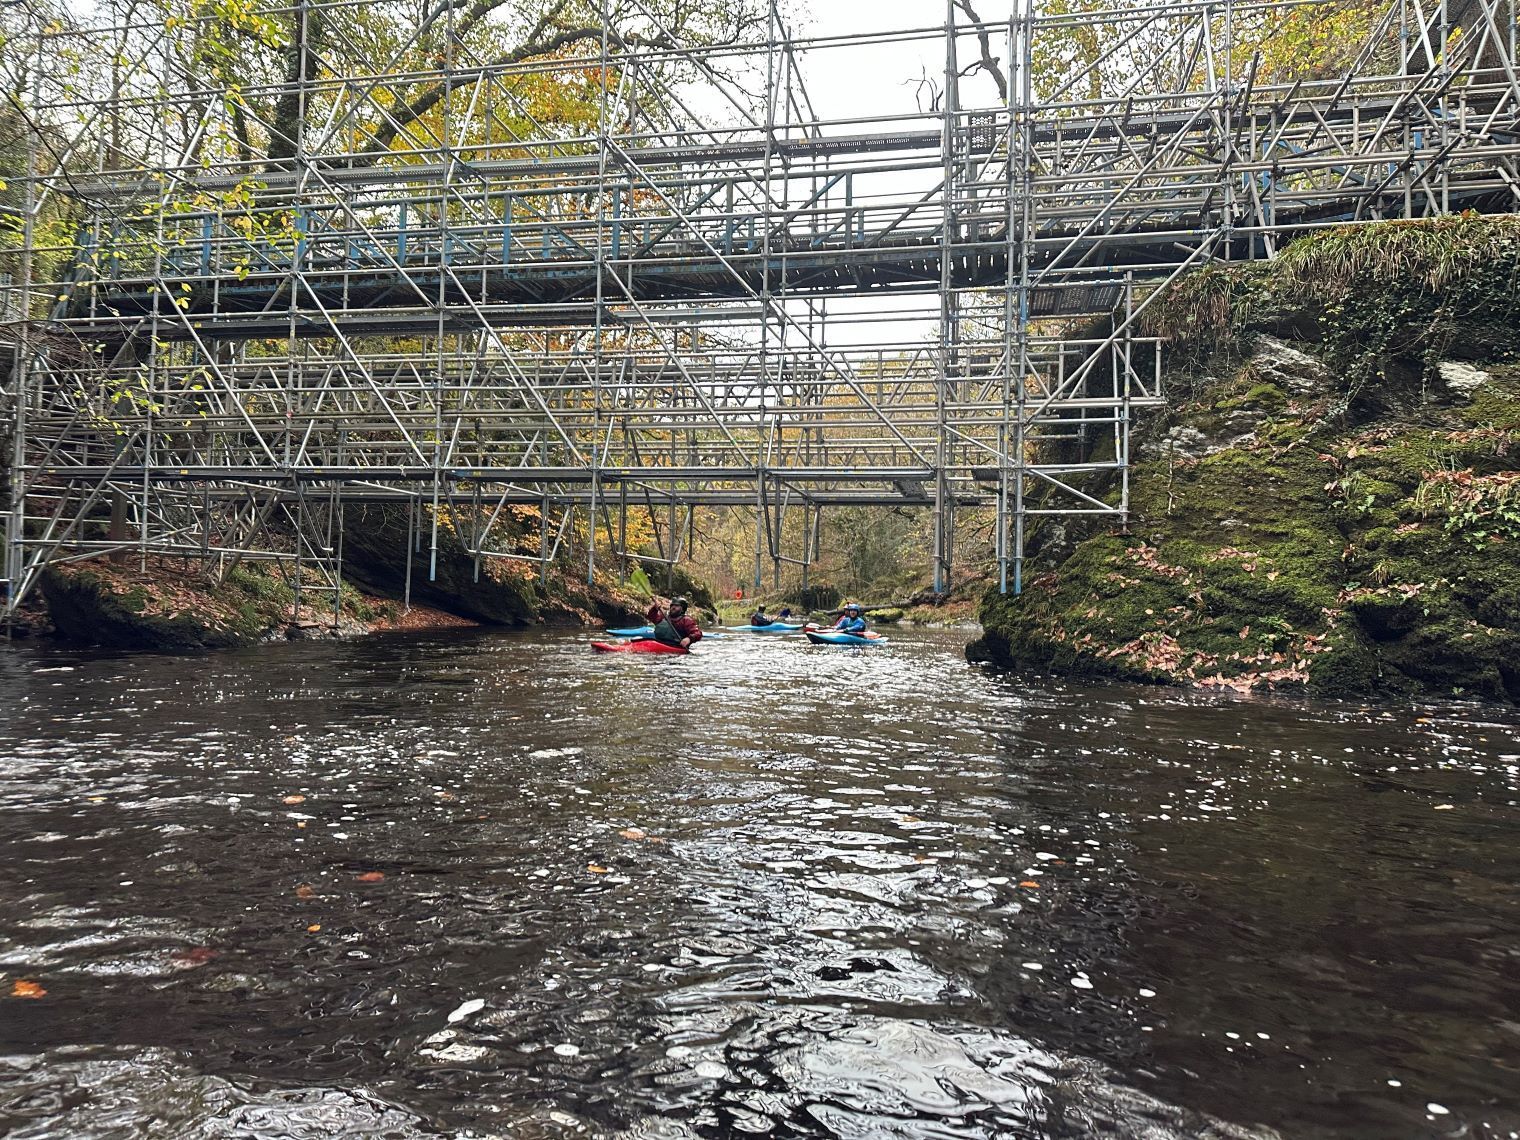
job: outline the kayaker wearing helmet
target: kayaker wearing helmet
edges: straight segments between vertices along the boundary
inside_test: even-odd
[[[654,627],[652,639],[663,644],[688,648],[702,639],[703,634],[696,620],[687,616],[688,602],[683,596],[670,599],[668,611],[662,608],[657,602],[650,607],[645,616]]]
[[[844,606],[842,614],[833,628],[834,631],[860,635],[864,635],[867,629],[867,625],[862,613],[862,607],[856,603],[849,603]]]

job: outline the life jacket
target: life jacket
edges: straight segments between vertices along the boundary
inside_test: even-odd
[[[652,635],[654,640],[666,645],[679,646],[684,636],[673,624],[667,614],[654,627]]]
[[[756,613],[751,616],[750,622],[751,626],[762,627],[771,625],[775,623],[775,619],[757,611]]]

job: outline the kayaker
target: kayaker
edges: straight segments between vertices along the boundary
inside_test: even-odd
[[[848,603],[843,609],[841,616],[833,627],[834,631],[864,636],[867,629],[867,624],[862,614],[862,607],[856,603]]]
[[[703,634],[696,620],[687,616],[688,602],[683,596],[670,599],[668,610],[661,607],[657,602],[650,607],[645,616],[654,627],[652,639],[667,645],[688,648],[702,639]]]
[[[766,614],[766,608],[764,603],[758,603],[755,611],[749,619],[750,625],[758,627],[764,627],[774,624],[773,619]]]

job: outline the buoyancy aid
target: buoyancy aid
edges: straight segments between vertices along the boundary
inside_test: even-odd
[[[685,636],[674,626],[668,615],[655,624],[652,635],[653,639],[666,645],[679,646]]]

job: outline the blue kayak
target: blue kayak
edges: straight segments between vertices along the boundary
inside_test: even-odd
[[[888,639],[883,637],[867,637],[849,633],[829,631],[816,632],[808,630],[807,637],[812,644],[843,645],[857,645],[864,646],[884,644]]]

